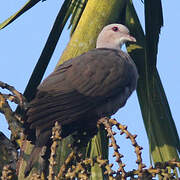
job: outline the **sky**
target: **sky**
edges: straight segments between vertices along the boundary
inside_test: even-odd
[[[0,31],[0,80],[14,86],[18,91],[23,92],[25,88],[33,70],[43,48],[53,24],[54,21],[63,1],[53,0],[46,0],[48,1],[40,2],[34,7],[8,26]],[[180,113],[179,109],[180,105],[180,98],[179,94],[180,90],[179,80],[180,74],[180,57],[179,50],[180,34],[179,36],[180,29],[180,25],[179,21],[180,17],[179,9],[180,5],[180,1],[176,0],[168,0],[166,1],[162,1],[164,20],[164,25],[161,31],[159,45],[157,64],[158,69],[167,97],[178,132],[180,135],[180,120],[179,122]],[[143,159],[145,164],[149,166],[150,165],[149,158],[149,150],[147,137],[145,131],[137,98],[135,91],[129,99],[125,107],[119,110],[114,117],[120,122],[127,125],[130,132],[138,135],[137,140],[139,145],[143,147]],[[47,77],[53,70],[69,40],[69,30],[67,30],[68,25],[67,24],[62,34],[49,65],[44,76]],[[0,22],[3,22],[7,18],[18,10],[25,4],[25,0],[18,1],[10,0],[0,1]],[[117,141],[120,142],[121,151],[126,157],[122,159],[127,165],[127,170],[134,168],[136,168],[135,159],[133,152],[134,151],[129,142],[125,138],[124,136],[120,137],[118,136]],[[144,22],[143,3],[139,0],[133,0],[136,9],[141,21],[143,28],[144,26]],[[5,135],[9,136],[8,126],[4,117],[0,113],[0,129]],[[112,150],[110,150],[110,161],[114,162],[111,157]]]

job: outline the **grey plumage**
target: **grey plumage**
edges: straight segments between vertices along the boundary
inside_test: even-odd
[[[88,126],[88,131],[92,130],[92,132],[96,130],[96,123],[99,118],[106,116],[110,116],[116,112],[120,108],[125,105],[128,98],[136,87],[138,76],[136,67],[133,61],[127,53],[115,48],[96,48],[66,62],[60,66],[51,74],[46,78],[38,88],[36,96],[30,104],[30,107],[27,113],[27,127],[30,140],[35,140],[35,147],[41,147],[47,144],[50,140],[51,130],[57,120],[62,126],[62,137],[65,137],[75,131],[81,129],[86,129]],[[26,169],[25,174],[27,175],[31,169],[33,162],[32,157]],[[34,138],[31,132],[35,131]],[[34,155],[38,153],[34,150]]]

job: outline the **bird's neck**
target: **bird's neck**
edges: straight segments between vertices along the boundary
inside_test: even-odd
[[[118,41],[117,39],[117,42],[112,43],[108,40],[104,40],[98,39],[96,44],[96,48],[108,48],[112,49],[121,50],[122,45],[126,42],[123,41]]]
[[[121,50],[121,48],[123,44],[117,45],[116,46],[108,43],[102,43],[104,44],[99,43],[101,44],[96,44],[96,48],[108,48],[112,49]]]

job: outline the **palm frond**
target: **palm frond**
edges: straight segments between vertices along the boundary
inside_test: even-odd
[[[145,13],[145,25],[146,37],[145,35],[146,41],[146,58],[148,63],[149,61],[149,68],[153,68],[156,66],[157,54],[158,50],[158,46],[159,36],[161,28],[163,25],[163,16],[162,9],[161,0],[152,0],[150,1],[146,0],[144,1]]]
[[[24,13],[38,3],[40,0],[28,0],[30,1],[26,1],[28,2],[17,12],[13,15],[11,16],[6,20],[0,24],[0,29],[2,29],[11,23]]]
[[[29,81],[24,93],[24,95],[28,100],[29,101],[33,98],[36,92],[36,89],[40,82],[50,61],[52,55],[54,51],[60,36],[65,25],[70,15],[69,8],[70,5],[72,0],[65,0],[57,16],[51,31],[44,47],[37,63]]]
[[[71,36],[75,30],[76,27],[83,12],[85,8],[86,4],[88,0],[78,0],[76,1],[75,1],[73,10],[71,19],[70,23],[69,28],[71,27]]]
[[[161,161],[166,161],[174,158],[179,159],[177,152],[180,148],[179,139],[175,125],[170,110],[160,78],[158,72],[156,68],[157,48],[160,29],[162,22],[162,18],[159,25],[155,24],[154,29],[149,33],[148,38],[145,37],[140,23],[135,10],[131,1],[128,2],[126,13],[126,19],[125,21],[131,32],[133,32],[137,40],[137,44],[135,45],[129,44],[127,47],[130,54],[134,60],[138,68],[139,74],[140,76],[137,89],[137,93],[146,130],[148,137],[151,151],[154,162]],[[156,52],[151,56],[147,56],[149,50],[147,46],[150,46]],[[147,42],[150,34],[156,36],[154,39],[154,42]],[[151,28],[153,28],[153,24],[151,24]]]

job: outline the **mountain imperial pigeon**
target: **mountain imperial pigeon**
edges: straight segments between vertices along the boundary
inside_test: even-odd
[[[35,145],[33,149],[25,171],[25,176],[28,175],[35,161],[39,157],[42,147],[47,145],[50,140],[52,128],[57,120],[62,127],[62,132],[61,136],[65,137],[76,131],[83,130],[89,132],[87,133],[95,132],[98,119],[106,116],[110,116],[117,112],[119,108],[125,105],[128,98],[135,89],[137,84],[138,74],[135,64],[129,55],[121,50],[122,45],[128,41],[136,42],[135,38],[130,35],[128,30],[123,24],[111,24],[104,27],[97,39],[96,48],[65,62],[61,65],[52,73],[39,85],[35,98],[30,102],[30,106],[27,115],[28,135],[30,139]]]

